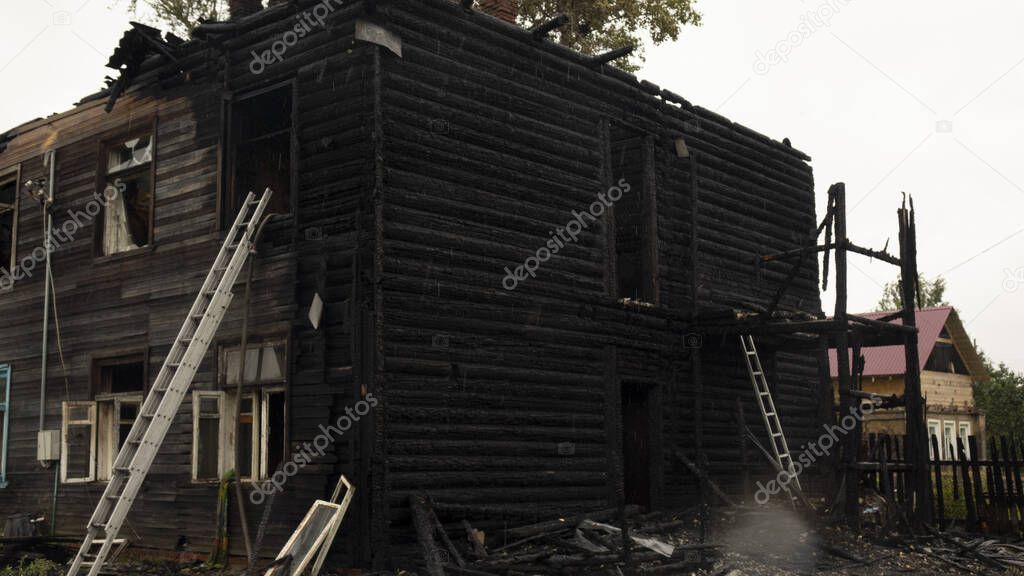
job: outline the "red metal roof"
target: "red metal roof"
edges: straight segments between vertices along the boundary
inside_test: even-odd
[[[916,323],[918,330],[919,369],[923,370],[939,335],[953,308],[949,307],[937,307],[918,310],[916,314]],[[903,375],[906,370],[904,347],[897,345],[877,347],[862,348],[861,355],[866,359],[863,375],[867,377],[880,376]],[[838,377],[836,349],[829,349],[830,374],[833,379]],[[874,320],[888,315],[892,312],[874,312],[856,315]],[[902,324],[902,320],[895,320],[893,324]]]

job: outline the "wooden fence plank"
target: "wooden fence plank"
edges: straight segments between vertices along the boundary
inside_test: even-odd
[[[982,484],[978,450],[978,444],[975,436],[969,436],[968,441],[969,457],[971,461],[971,465],[972,481],[974,489],[974,494],[979,525],[989,519],[989,513],[986,504],[984,493],[984,489]]]
[[[937,510],[937,517],[940,528],[945,526],[945,511],[944,492],[942,473],[942,467],[941,463],[942,455],[939,451],[939,445],[937,435],[931,435],[930,439],[933,453],[935,455],[934,462],[935,489]]]
[[[975,529],[979,526],[979,520],[974,499],[972,498],[971,481],[969,470],[969,464],[966,456],[964,443],[962,438],[957,438],[957,446],[958,458],[961,464],[961,476],[963,488],[963,492],[968,518],[968,525]]]

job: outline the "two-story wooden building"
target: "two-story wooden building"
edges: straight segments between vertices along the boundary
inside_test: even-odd
[[[274,213],[253,259],[248,301],[244,281],[121,533],[139,547],[204,551],[214,536],[218,478],[236,469],[250,492],[281,470],[290,472],[274,500],[253,498],[247,517],[266,526],[262,554],[274,553],[314,499],[327,495],[342,472],[358,486],[356,499],[335,546],[342,563],[387,565],[409,539],[408,495],[427,492],[444,516],[464,515],[485,527],[613,505],[623,487],[628,501],[655,508],[692,500],[695,481],[670,455],[670,448],[691,449],[698,419],[711,475],[731,487],[740,458],[734,416],[741,397],[752,429],[761,426],[737,338],[692,332],[693,311],[725,318],[766,308],[789,270],[782,264],[757,265],[755,255],[795,249],[814,235],[814,184],[808,156],[597,59],[574,52],[531,31],[448,0],[294,1],[267,7],[236,0],[231,20],[202,24],[187,41],[136,24],[110,58],[118,78],[68,111],[27,123],[0,135],[0,277],[0,376],[3,380],[3,481],[0,508],[42,514],[61,534],[81,535],[118,450],[246,191],[274,188]],[[817,435],[819,406],[830,398],[815,352],[788,352],[763,343],[783,423],[795,447]],[[821,313],[816,268],[802,269],[777,310],[807,318]],[[320,454],[308,457],[324,433],[354,411],[359,417]],[[53,216],[52,291],[44,290],[46,212]],[[698,418],[689,359],[699,347],[704,382]],[[248,343],[242,395],[235,393],[244,324]],[[233,549],[240,550],[241,534],[233,512],[229,524]],[[47,209],[36,201],[49,190],[54,200]]]

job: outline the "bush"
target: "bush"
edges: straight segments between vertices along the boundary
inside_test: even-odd
[[[0,569],[0,576],[51,576],[63,574],[63,567],[55,562],[45,559],[40,558],[29,561],[29,558],[23,558],[16,567],[10,566]]]

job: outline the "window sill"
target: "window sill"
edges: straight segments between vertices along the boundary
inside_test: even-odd
[[[109,255],[98,256],[94,256],[93,261],[94,264],[105,264],[128,260],[148,255],[155,251],[155,245],[152,243],[143,247]]]

